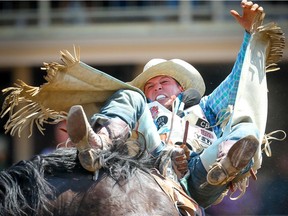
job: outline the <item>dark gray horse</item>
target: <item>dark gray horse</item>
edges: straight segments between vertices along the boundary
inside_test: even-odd
[[[73,148],[61,148],[48,155],[38,155],[28,161],[21,161],[6,170],[1,172],[0,177],[0,215],[58,215],[64,216],[83,215],[87,216],[91,215],[112,216],[146,215],[171,216],[180,215],[173,202],[162,189],[151,175],[148,167],[153,163],[144,157],[138,155],[132,158],[118,151],[102,153],[102,158],[104,166],[100,169],[98,178],[96,181],[92,179],[93,175],[82,168],[77,158],[77,151]]]

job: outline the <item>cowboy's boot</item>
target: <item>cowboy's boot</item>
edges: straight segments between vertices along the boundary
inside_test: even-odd
[[[81,164],[86,170],[93,172],[101,168],[101,164],[99,162],[99,158],[97,158],[97,153],[102,150],[109,150],[112,146],[115,141],[119,140],[123,140],[123,143],[129,137],[130,133],[130,129],[128,125],[123,121],[119,118],[110,119],[106,121],[103,125],[99,125],[95,126],[95,132],[89,123],[83,109],[81,105],[76,105],[72,106],[68,114],[67,123],[67,130],[69,137],[74,144],[76,144],[76,147],[79,152],[78,157]]]
[[[233,180],[237,175],[240,172],[248,165],[254,156],[259,146],[259,142],[254,136],[250,135],[241,139],[236,142],[231,140],[223,142],[219,145],[219,153],[218,157],[217,162],[213,164],[211,169],[207,172],[207,182],[212,185],[223,185]]]

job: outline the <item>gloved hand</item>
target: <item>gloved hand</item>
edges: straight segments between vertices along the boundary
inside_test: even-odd
[[[183,148],[175,146],[175,147],[172,152],[171,158],[173,167],[175,172],[176,172],[178,179],[182,178],[186,173],[188,170],[188,161],[186,156],[185,151]]]

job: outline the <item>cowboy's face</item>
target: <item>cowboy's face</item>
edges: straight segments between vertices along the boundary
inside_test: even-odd
[[[177,95],[183,91],[183,89],[176,80],[175,81],[172,77],[166,76],[161,75],[161,76],[154,77],[147,81],[144,87],[144,92],[147,98],[152,101],[157,101],[164,106],[169,109],[171,108],[173,102],[177,96]]]

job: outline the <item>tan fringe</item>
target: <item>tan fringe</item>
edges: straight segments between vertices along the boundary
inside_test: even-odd
[[[279,62],[283,55],[285,44],[285,37],[283,31],[276,23],[272,22],[268,23],[269,24],[262,25],[264,17],[265,17],[265,13],[260,13],[258,17],[257,16],[252,27],[251,32],[253,34],[258,34],[261,38],[268,39],[270,44],[269,43],[269,47],[267,51],[266,66],[266,72],[272,72],[276,71],[280,69],[277,65],[278,61]]]
[[[2,90],[4,94],[10,93],[6,97],[2,106],[2,110],[0,114],[1,118],[8,114],[9,117],[4,127],[6,133],[10,132],[13,137],[17,133],[20,138],[20,136],[22,131],[27,127],[29,127],[29,137],[32,135],[34,123],[40,132],[44,135],[44,123],[51,124],[56,124],[66,118],[67,114],[66,112],[60,112],[46,108],[39,103],[34,101],[41,88],[37,87],[30,86],[20,80],[17,80],[17,83],[13,84],[17,87],[9,87]],[[40,68],[43,70],[46,70],[47,74],[44,79],[48,82],[44,84],[52,83],[56,78],[57,73],[60,71],[65,71],[69,67],[80,61],[80,49],[74,47],[74,53],[75,57],[70,54],[67,50],[61,51],[62,59],[64,65],[60,64],[56,62],[48,63],[43,63],[44,67]],[[17,110],[18,105],[23,105],[23,107]]]
[[[30,100],[25,97],[19,96],[25,88],[27,93],[31,94],[32,98],[40,90],[36,87],[27,86],[24,82],[20,81],[20,84],[15,84],[20,87],[14,88],[9,88],[2,90],[5,92],[11,91],[9,95],[6,98],[3,105],[1,115],[1,119],[7,114],[9,114],[9,117],[4,127],[6,133],[10,131],[10,133],[13,137],[17,132],[19,138],[22,131],[27,127],[29,127],[29,137],[32,135],[34,123],[36,125],[39,131],[43,134],[45,128],[43,127],[44,123],[52,124],[56,124],[66,118],[67,113],[63,112],[58,112],[51,110],[47,108],[46,109],[38,103]],[[21,104],[25,105],[18,110],[15,109]]]

